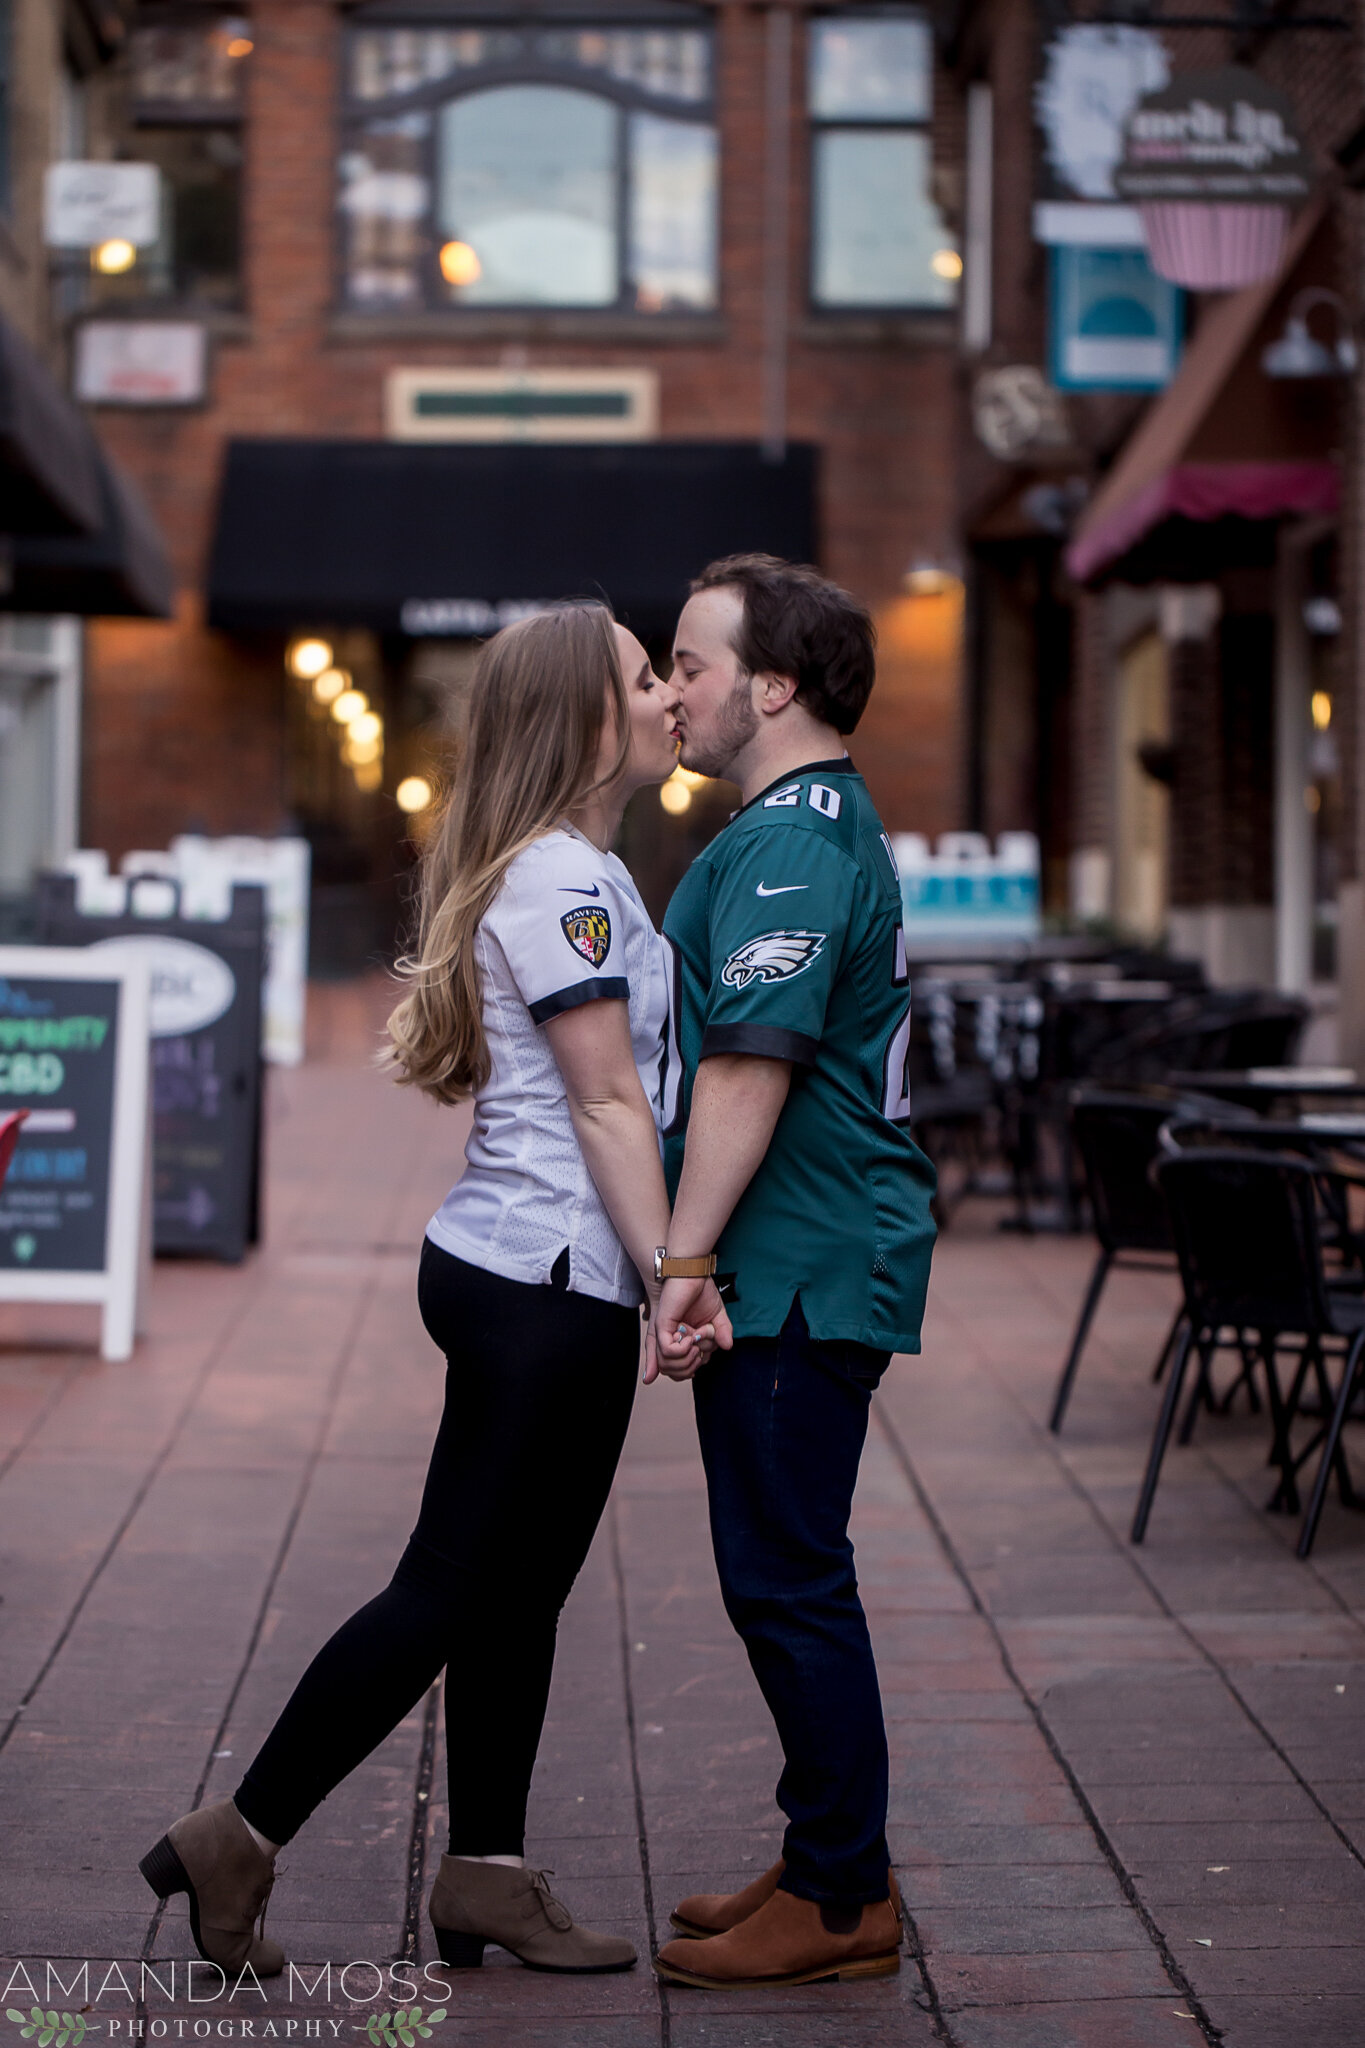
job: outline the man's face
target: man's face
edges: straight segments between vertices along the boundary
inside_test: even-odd
[[[740,591],[728,585],[696,592],[682,610],[673,647],[673,681],[682,692],[676,720],[683,736],[680,757],[683,767],[708,776],[731,776],[736,758],[756,733],[760,719],[753,700],[753,679],[741,666],[734,647],[742,623],[743,603]]]

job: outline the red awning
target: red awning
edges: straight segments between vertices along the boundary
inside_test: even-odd
[[[1282,516],[1337,512],[1340,501],[1340,473],[1332,461],[1277,462],[1188,462],[1174,465],[1077,535],[1066,555],[1067,567],[1074,579],[1084,582],[1130,549],[1162,520],[1173,516],[1207,523],[1228,516],[1249,520],[1266,520]]]
[[[1123,557],[1168,518],[1207,524],[1225,518],[1264,522],[1282,516],[1336,512],[1340,496],[1339,470],[1327,453],[1337,435],[1326,430],[1326,417],[1309,422],[1296,408],[1296,395],[1276,389],[1259,370],[1259,352],[1272,316],[1281,317],[1279,302],[1305,261],[1322,261],[1322,244],[1308,254],[1328,209],[1325,190],[1305,208],[1295,224],[1282,268],[1275,278],[1228,295],[1205,313],[1172,383],[1150,406],[1079,521],[1066,557],[1067,570],[1080,583],[1117,571]]]

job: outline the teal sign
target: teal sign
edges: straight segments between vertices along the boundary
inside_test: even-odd
[[[1178,362],[1182,327],[1182,291],[1152,271],[1144,250],[1061,246],[1050,249],[1050,380],[1058,390],[1140,391],[1161,389],[1171,380]]]

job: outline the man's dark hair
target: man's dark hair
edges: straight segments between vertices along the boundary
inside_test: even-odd
[[[691,584],[693,592],[722,587],[736,588],[744,603],[734,649],[745,671],[795,677],[797,700],[813,715],[846,736],[856,728],[875,680],[875,627],[869,611],[849,593],[811,568],[762,553],[737,554],[710,563]]]

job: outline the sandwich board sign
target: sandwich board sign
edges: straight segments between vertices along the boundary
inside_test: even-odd
[[[180,885],[158,877],[133,880],[122,911],[102,915],[79,910],[75,876],[50,873],[39,878],[39,934],[56,945],[88,947],[87,962],[139,960],[149,978],[153,1114],[153,1240],[156,1253],[187,1253],[239,1262],[258,1237],[261,1160],[261,994],[265,899],[261,886],[234,884],[227,915],[217,920],[181,916]]]
[[[102,1309],[101,1353],[108,1360],[124,1359],[132,1352],[150,1252],[149,1099],[149,996],[146,964],[132,959],[101,960],[82,948],[0,947],[0,1109],[28,1111],[0,1196],[0,1301],[87,1302]]]

